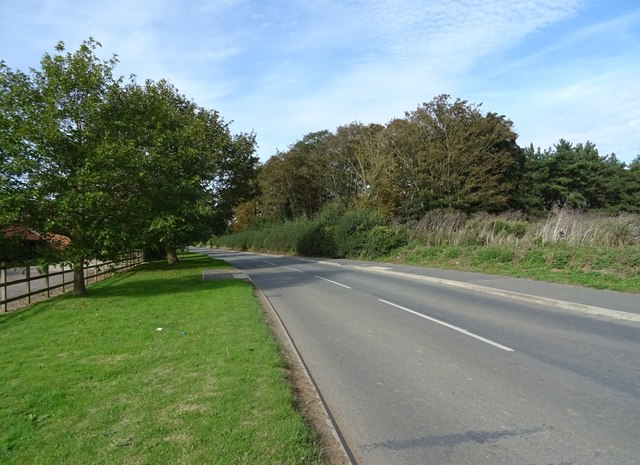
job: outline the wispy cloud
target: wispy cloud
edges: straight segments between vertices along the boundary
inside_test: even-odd
[[[324,71],[320,76],[299,72],[274,73],[287,76],[284,87],[272,86],[265,94],[263,85],[258,85],[250,100],[263,102],[262,107],[287,109],[267,123],[266,134],[285,133],[291,135],[286,139],[290,144],[310,130],[331,129],[354,120],[384,122],[395,117],[440,93],[455,93],[461,87],[468,71],[489,55],[499,53],[531,33],[574,12],[581,2],[517,2],[495,1],[448,3],[374,0],[322,5],[324,14],[339,18],[339,28],[330,28],[331,23],[314,23],[312,31],[302,30],[297,32],[308,39],[302,47],[310,53],[319,45],[336,48],[331,69]],[[306,88],[303,93],[288,93],[299,86]],[[281,63],[278,56],[270,69],[278,68]],[[313,87],[304,86],[304,81],[313,82]],[[279,104],[280,96],[286,104]],[[285,70],[292,65],[286,63]]]
[[[103,42],[105,54],[119,53],[121,74],[135,73],[141,80],[166,78],[201,105],[218,109],[225,118],[235,120],[234,130],[256,130],[264,159],[311,131],[334,128],[355,120],[384,123],[442,92],[483,103],[486,110],[504,113],[517,124],[521,143],[548,146],[561,137],[593,140],[602,148],[632,157],[640,148],[637,128],[640,99],[634,79],[638,74],[640,8],[619,8],[618,14],[603,14],[613,8],[607,0],[423,0],[320,0],[313,2],[302,0],[230,0],[181,2],[177,0],[118,0],[94,2],[75,0],[27,0],[0,3],[0,38],[8,65],[23,68],[36,65],[43,52],[51,49],[58,39],[64,40],[71,50],[90,35]]]

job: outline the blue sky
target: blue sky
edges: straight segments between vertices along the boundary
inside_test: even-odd
[[[0,0],[0,58],[15,70],[38,66],[41,56],[62,39],[71,51],[90,35],[102,43],[104,59],[116,52],[120,60],[118,75],[136,74],[139,80],[165,78],[201,106],[218,110],[226,120],[233,120],[232,131],[256,131],[261,159],[282,151],[309,132],[337,127],[354,121],[384,123],[443,93],[482,105],[483,110],[503,114],[513,121],[520,146],[550,147],[562,137],[574,143],[593,141],[602,155],[613,153],[627,163],[640,153],[640,3],[636,0],[368,0],[259,0],[114,0],[104,1],[40,0]]]

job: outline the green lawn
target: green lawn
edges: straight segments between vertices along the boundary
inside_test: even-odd
[[[286,370],[249,284],[236,280],[201,282],[201,269],[227,266],[200,255],[184,255],[176,268],[157,263],[91,286],[88,298],[59,297],[14,314],[0,316],[0,464],[318,464],[322,462],[312,434],[294,408],[295,401],[286,379]]]

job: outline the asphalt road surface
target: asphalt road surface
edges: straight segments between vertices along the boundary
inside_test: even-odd
[[[362,465],[420,464],[493,465],[640,465],[640,319],[628,321],[608,316],[594,316],[576,310],[483,292],[473,285],[508,289],[540,296],[608,308],[639,317],[640,296],[600,291],[489,276],[383,265],[387,270],[370,264],[346,261],[316,261],[297,258],[204,249],[197,249],[224,260],[251,277],[278,312],[320,390],[355,462]],[[438,276],[475,284],[461,287],[407,277],[403,273]]]

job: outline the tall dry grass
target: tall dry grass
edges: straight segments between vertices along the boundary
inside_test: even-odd
[[[562,242],[575,246],[587,244],[611,247],[621,247],[640,244],[640,215],[624,213],[616,216],[604,216],[591,213],[586,213],[564,208],[552,212],[542,224],[538,226],[534,236],[542,243],[546,244]]]
[[[483,213],[470,216],[458,211],[442,210],[430,211],[419,221],[408,226],[411,239],[416,242],[431,246],[449,245],[454,246],[489,245],[510,245],[516,247],[528,247],[539,244],[565,244],[571,246],[591,245],[617,248],[634,245],[640,245],[640,214],[625,214],[614,216],[579,211],[567,208],[552,210],[545,219],[531,221],[516,213],[493,215]]]

